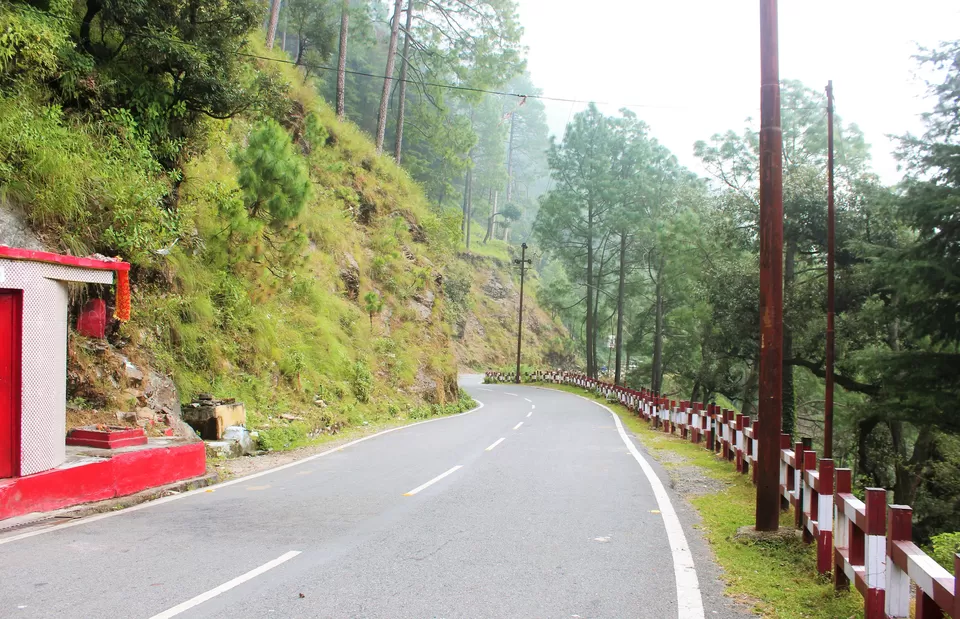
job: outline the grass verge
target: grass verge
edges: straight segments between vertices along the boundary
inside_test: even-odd
[[[799,540],[784,540],[768,543],[735,541],[734,536],[739,528],[754,523],[755,489],[748,476],[738,474],[731,464],[723,461],[701,447],[649,428],[648,424],[622,406],[574,387],[551,385],[548,387],[588,397],[609,406],[655,458],[668,451],[684,458],[683,466],[700,466],[708,476],[724,482],[726,490],[689,499],[702,518],[700,529],[712,548],[716,561],[722,568],[727,595],[751,606],[753,611],[764,617],[788,619],[834,619],[863,617],[863,600],[856,591],[835,594],[831,579],[817,575],[815,547]],[[793,527],[792,512],[785,512],[780,520],[783,527]],[[677,464],[664,464],[668,469]]]

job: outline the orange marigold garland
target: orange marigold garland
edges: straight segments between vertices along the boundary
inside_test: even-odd
[[[129,279],[129,274],[128,270],[118,270],[117,277],[115,307],[114,317],[121,321],[129,321],[131,314],[131,301]]]

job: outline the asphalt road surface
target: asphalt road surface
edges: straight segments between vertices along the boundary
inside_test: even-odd
[[[475,411],[389,431],[311,458],[221,485],[56,527],[0,538],[0,617],[142,618],[203,617],[526,618],[700,618],[744,616],[722,596],[715,567],[692,525],[692,511],[659,481],[667,478],[606,409],[575,395],[532,387],[480,385],[478,377],[468,377],[463,384],[483,405]]]

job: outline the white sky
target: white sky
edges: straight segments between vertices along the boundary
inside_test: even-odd
[[[759,0],[518,0],[533,81],[547,96],[613,102],[601,109],[610,115],[625,104],[643,104],[632,109],[651,126],[653,134],[695,172],[705,173],[692,153],[694,142],[728,129],[742,130],[746,117],[759,117]],[[780,79],[799,79],[811,88],[820,89],[833,79],[837,110],[845,122],[857,122],[872,147],[873,167],[885,182],[893,184],[900,179],[887,135],[922,131],[919,114],[932,108],[912,58],[918,45],[933,46],[941,41],[960,38],[960,1],[947,0],[779,0]],[[560,136],[568,119],[586,105],[546,101],[546,109],[551,132]],[[834,37],[835,45],[827,46],[828,36]]]

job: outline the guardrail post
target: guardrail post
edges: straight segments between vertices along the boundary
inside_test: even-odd
[[[811,520],[816,514],[816,492],[806,481],[805,472],[816,469],[816,453],[812,451],[804,451],[802,462],[799,469],[798,500],[795,506],[795,514],[798,525],[802,532],[802,538],[805,543],[812,543],[814,538],[807,526],[806,520]]]
[[[866,586],[864,594],[865,602],[865,619],[885,619],[885,601],[884,596],[886,553],[886,490],[877,488],[866,488],[865,504],[866,524],[865,531],[864,578]]]
[[[834,585],[836,590],[848,590],[850,582],[845,572],[841,551],[846,551],[851,562],[853,562],[853,553],[851,549],[851,543],[853,524],[849,520],[838,498],[839,494],[849,494],[852,489],[852,469],[836,469],[836,482],[833,503],[835,517],[834,564]]]
[[[954,561],[954,573],[955,577],[954,584],[954,607],[951,616],[955,618],[960,617],[960,554],[955,554]]]
[[[834,460],[824,458],[819,461],[819,473],[816,505],[818,528],[817,555],[818,573],[825,574],[830,572],[833,559],[833,499],[834,477]]]
[[[785,434],[781,434],[780,441],[780,452],[781,456],[780,461],[781,508],[782,512],[790,508],[789,494],[792,489],[794,477],[793,473],[793,469],[785,459],[783,451],[791,448],[790,443],[791,439],[790,435]]]
[[[897,541],[912,542],[912,509],[908,506],[892,505],[887,508],[887,524],[885,587],[885,611],[887,616],[893,618],[909,617],[910,609],[910,575],[894,561],[894,546]],[[917,595],[917,619],[934,619],[943,615],[931,612],[930,605],[937,607],[924,591],[918,588]]]

